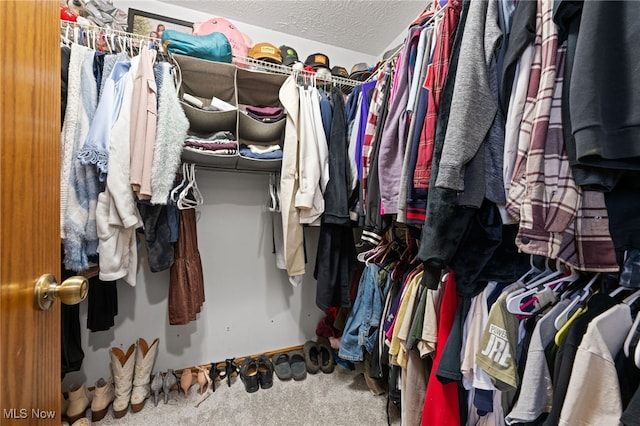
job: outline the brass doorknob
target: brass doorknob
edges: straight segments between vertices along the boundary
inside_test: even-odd
[[[35,300],[38,307],[43,310],[48,310],[56,298],[59,298],[63,304],[71,305],[80,303],[86,298],[88,291],[88,281],[86,277],[80,276],[73,276],[65,280],[58,285],[55,277],[50,274],[43,274],[37,281],[35,287]]]

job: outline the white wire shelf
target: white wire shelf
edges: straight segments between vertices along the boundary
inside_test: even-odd
[[[107,48],[118,48],[122,50],[144,44],[158,46],[162,43],[160,39],[102,27],[81,25],[75,22],[60,20],[61,28],[60,36],[70,41],[84,44],[96,49],[100,46]],[[252,58],[235,56],[233,62],[239,66],[244,66],[252,70],[288,75],[295,71],[290,67],[279,64],[258,60]],[[352,88],[361,84],[361,81],[336,76],[332,76],[330,80],[324,79],[312,72],[304,70],[295,70],[302,76],[321,84],[333,84],[345,88]]]

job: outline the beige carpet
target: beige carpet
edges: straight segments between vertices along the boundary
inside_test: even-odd
[[[143,410],[134,414],[130,412],[120,419],[114,419],[111,410],[102,421],[93,423],[100,426],[121,425],[133,425],[137,426],[150,425],[158,426],[163,425],[258,425],[262,426],[307,425],[351,426],[358,425],[387,425],[387,395],[374,396],[367,386],[362,375],[337,366],[334,373],[310,375],[303,381],[293,381],[281,382],[274,374],[274,383],[272,389],[260,390],[252,394],[246,392],[240,379],[233,378],[231,387],[227,387],[227,382],[217,382],[216,391],[196,409],[194,405],[200,398],[196,385],[192,387],[187,399],[175,390],[170,393],[169,403],[165,405],[162,400],[155,408],[152,399],[148,400]],[[400,425],[399,409],[390,403],[389,413],[391,425]]]

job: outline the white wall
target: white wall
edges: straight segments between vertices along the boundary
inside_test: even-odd
[[[307,274],[301,286],[294,288],[289,282],[285,272],[277,269],[272,251],[271,214],[266,208],[269,174],[227,172],[197,169],[197,181],[206,203],[198,209],[198,242],[204,274],[206,301],[196,321],[180,326],[169,326],[167,297],[169,284],[169,272],[151,273],[147,265],[146,253],[141,250],[137,286],[133,288],[123,282],[118,282],[118,314],[115,327],[107,331],[91,333],[86,329],[87,302],[82,302],[80,315],[83,348],[85,357],[81,371],[67,374],[63,384],[63,391],[75,382],[93,385],[98,378],[109,376],[109,347],[118,346],[125,350],[141,336],[149,342],[159,337],[159,350],[155,370],[174,369],[297,345],[315,337],[315,328],[322,313],[315,305],[315,281],[312,277],[317,241],[318,229],[306,229],[308,255]]]
[[[355,63],[365,62],[371,65],[377,62],[376,56],[325,44],[284,33],[264,28],[234,20],[230,20],[243,32],[249,36],[254,43],[263,42],[268,42],[278,46],[284,44],[295,48],[301,61],[305,60],[308,55],[319,52],[328,55],[332,66],[337,65],[344,66],[348,71]],[[205,21],[214,16],[209,14],[153,0],[114,0],[113,5],[126,11],[129,7],[192,22],[198,22]]]

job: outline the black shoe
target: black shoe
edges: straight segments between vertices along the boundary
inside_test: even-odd
[[[250,393],[256,392],[259,388],[258,365],[257,361],[254,358],[248,357],[244,359],[244,360],[240,368],[240,377],[244,385],[247,392]]]
[[[258,367],[258,375],[260,387],[263,389],[267,389],[272,387],[273,383],[273,378],[274,368],[271,360],[264,354],[259,357],[257,361]]]
[[[231,387],[231,379],[235,372],[236,376],[239,372],[239,369],[236,364],[235,362],[235,358],[225,359],[224,374],[220,373],[220,375],[221,379],[222,379],[226,378],[228,387]]]

